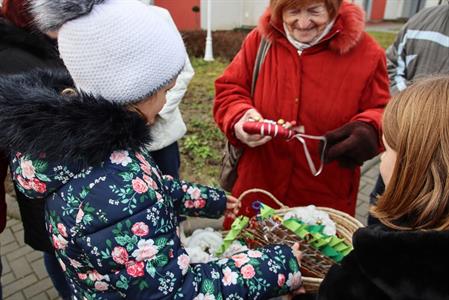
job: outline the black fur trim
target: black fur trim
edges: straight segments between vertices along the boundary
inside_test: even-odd
[[[82,162],[83,165],[94,165],[100,163],[115,150],[124,149],[132,149],[137,150],[149,144],[150,140],[149,128],[144,120],[135,113],[128,110],[124,106],[102,99],[83,94],[72,97],[59,95],[61,90],[72,85],[69,74],[61,70],[37,70],[26,74],[0,76],[0,143],[9,152],[19,152],[39,156],[44,152],[48,160],[64,163]]]
[[[44,32],[58,30],[64,23],[87,14],[92,10],[93,6],[102,2],[105,0],[34,0],[30,2],[31,13],[34,17],[37,27]]]
[[[24,50],[33,54],[40,58],[45,59],[57,59],[59,56],[56,43],[46,36],[41,33],[36,31],[30,32],[19,28],[10,23],[9,21],[1,17],[0,18],[0,42],[3,46],[7,44]]]
[[[447,278],[447,271],[449,267],[449,231],[396,231],[388,228],[382,225],[375,226],[366,228],[357,232],[354,237],[354,246],[357,259],[365,273],[380,286],[382,286],[389,293],[395,294],[394,291],[400,286],[407,283],[418,288],[424,289],[424,287],[431,289],[435,288],[439,285],[438,281]],[[445,290],[449,293],[449,285]],[[409,291],[401,291],[406,295]],[[438,296],[433,299],[440,299]]]
[[[354,250],[341,263],[332,267],[321,285],[318,300],[351,300],[355,299],[374,300],[408,299],[425,300],[449,300],[449,286],[447,282],[447,274],[449,267],[449,231],[396,231],[383,225],[376,225],[360,229],[353,236]]]

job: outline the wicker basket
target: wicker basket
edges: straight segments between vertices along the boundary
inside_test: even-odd
[[[320,210],[327,212],[332,220],[335,222],[338,236],[344,239],[347,244],[352,245],[352,237],[355,231],[363,226],[363,224],[353,217],[348,214],[331,208],[323,207],[316,207]],[[277,199],[274,195],[264,190],[260,189],[250,189],[241,194],[239,198],[240,201],[249,194],[254,193],[261,193],[271,198],[280,208],[276,210],[276,213],[283,217],[287,212],[295,208],[290,208]],[[318,292],[321,283],[324,278],[308,277],[303,277],[303,285],[308,293],[313,293]]]

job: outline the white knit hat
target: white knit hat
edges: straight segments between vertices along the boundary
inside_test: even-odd
[[[58,42],[60,54],[78,89],[84,92],[103,97],[109,101],[125,103],[136,102],[156,92],[165,86],[179,74],[185,63],[186,51],[180,34],[150,6],[145,5],[137,0],[33,0],[30,7],[42,31],[59,30]]]

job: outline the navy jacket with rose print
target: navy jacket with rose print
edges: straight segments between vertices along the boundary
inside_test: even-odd
[[[225,213],[226,195],[220,190],[176,180],[161,175],[149,154],[143,150],[148,142],[148,128],[138,115],[106,100],[85,95],[62,96],[54,88],[69,80],[66,73],[40,71],[22,75],[0,77],[0,125],[3,130],[0,139],[2,145],[8,144],[16,151],[10,152],[13,178],[19,190],[32,198],[46,198],[46,219],[48,231],[59,260],[69,279],[73,294],[80,299],[263,299],[286,293],[300,285],[301,279],[300,269],[289,247],[276,245],[237,254],[230,258],[206,264],[190,264],[188,255],[181,245],[177,231],[179,215],[189,215],[216,218]]]

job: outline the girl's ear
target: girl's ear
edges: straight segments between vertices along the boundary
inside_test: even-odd
[[[129,110],[135,112],[144,120],[145,120],[146,123],[148,123],[148,120],[144,113],[141,111],[137,105],[133,103],[134,104],[130,104],[128,107]]]

